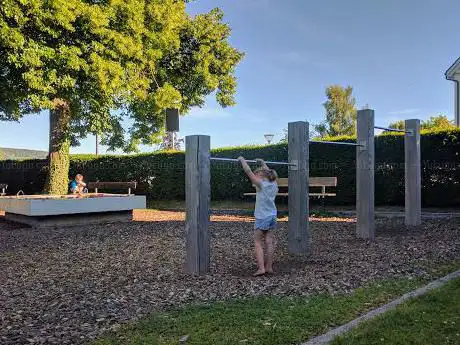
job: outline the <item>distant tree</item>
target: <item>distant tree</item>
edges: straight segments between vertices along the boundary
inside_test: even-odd
[[[310,124],[309,133],[309,139],[311,140],[320,136],[316,129],[316,125],[312,124]],[[287,143],[288,141],[288,130],[289,129],[285,128],[283,130],[283,136],[279,142],[282,143]]]
[[[447,116],[441,114],[437,116],[430,117],[430,119],[426,121],[422,121],[421,128],[424,129],[450,129],[455,128],[454,122],[451,120],[449,120]]]
[[[160,150],[171,150],[180,151],[184,142],[184,138],[179,138],[177,132],[166,132],[163,137],[163,140],[160,146]]]
[[[191,18],[186,11],[186,0],[141,0],[101,1],[97,0],[33,1],[5,0],[0,4],[0,120],[18,121],[25,115],[45,110],[50,111],[49,160],[49,174],[45,188],[47,193],[62,194],[67,192],[70,147],[89,134],[98,134],[102,143],[112,150],[120,148],[127,152],[136,151],[139,144],[152,144],[161,142],[164,123],[164,109],[177,106],[184,115],[191,107],[204,105],[206,96],[215,93],[218,103],[223,107],[233,105],[236,88],[235,68],[244,55],[229,44],[230,27],[223,22],[223,13],[218,9]],[[128,124],[132,126],[127,132],[123,127]]]
[[[347,135],[353,135],[356,131],[356,118],[357,116],[356,101],[352,94],[353,90],[352,86],[343,87],[339,85],[333,85],[326,88],[327,101],[323,104],[326,112],[326,120],[314,127],[320,137]]]
[[[322,138],[330,136],[328,130],[328,126],[325,120],[322,122],[316,125],[314,125],[314,129],[317,134],[317,137]]]
[[[388,127],[391,128],[402,130],[404,130],[405,126],[405,124],[404,120],[398,120],[398,121],[391,123],[390,123]]]
[[[438,129],[442,130],[443,129],[450,129],[455,128],[455,126],[452,120],[449,120],[447,116],[440,114],[441,115],[431,117],[427,120],[425,121],[421,121],[421,129],[428,130]],[[400,120],[389,124],[389,127],[392,128],[399,129],[403,130],[405,128],[405,124],[404,120]]]

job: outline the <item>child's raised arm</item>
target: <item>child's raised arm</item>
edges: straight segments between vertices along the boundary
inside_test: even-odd
[[[250,180],[254,185],[260,187],[261,185],[261,180],[254,174],[249,166],[246,161],[244,157],[240,156],[239,158],[238,156],[238,160],[241,164],[243,168],[243,169]]]

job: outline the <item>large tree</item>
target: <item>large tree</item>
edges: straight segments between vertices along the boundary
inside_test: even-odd
[[[356,131],[356,120],[357,116],[356,101],[352,94],[353,90],[352,86],[343,87],[339,85],[333,85],[326,88],[326,93],[327,101],[323,104],[326,112],[326,120],[315,127],[316,132],[318,133],[320,137],[330,137],[344,135],[354,135]]]
[[[236,88],[235,67],[244,55],[229,44],[230,27],[222,22],[223,14],[218,8],[193,18],[186,13],[186,0],[2,0],[0,8],[0,120],[18,121],[25,115],[49,109],[50,116],[49,175],[45,189],[48,193],[63,194],[67,192],[69,161],[69,146],[75,145],[89,134],[98,134],[102,143],[113,149],[120,148],[127,152],[136,150],[138,145],[158,143],[161,138],[164,126],[164,109],[177,106],[184,115],[192,106],[203,106],[206,96],[214,92],[221,106],[233,105]]]
[[[421,123],[421,129],[428,130],[446,130],[455,128],[454,122],[451,120],[449,120],[447,116],[441,114],[437,116],[432,116],[427,120],[423,120]],[[400,120],[389,124],[389,128],[399,129],[403,130],[405,126],[405,120]]]

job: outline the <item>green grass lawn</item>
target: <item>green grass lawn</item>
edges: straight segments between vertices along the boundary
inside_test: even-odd
[[[425,295],[407,302],[373,320],[363,323],[354,330],[342,337],[335,339],[331,344],[336,345],[369,345],[374,344],[397,345],[415,344],[426,345],[460,344],[460,279],[456,279],[437,289],[432,291]]]
[[[192,305],[182,309],[156,313],[149,317],[123,327],[115,334],[109,334],[95,341],[92,345],[137,345],[144,344],[155,345],[178,344],[181,337],[188,335],[187,345],[208,344],[256,344],[260,345],[297,344],[314,336],[325,333],[329,328],[333,328],[348,322],[366,312],[426,283],[426,281],[419,279],[377,281],[354,292],[355,293],[333,296],[324,294],[308,297],[264,297],[212,303],[208,305]],[[460,268],[460,261],[447,265],[429,270],[438,277]]]

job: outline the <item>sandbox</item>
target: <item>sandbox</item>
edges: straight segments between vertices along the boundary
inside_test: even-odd
[[[133,209],[142,209],[146,208],[146,197],[144,196],[121,194],[92,193],[81,195],[32,195],[10,196],[0,197],[0,210],[5,210],[5,219],[26,224],[37,227],[41,227],[63,225],[78,225],[91,223],[127,221],[132,220],[132,213]]]

